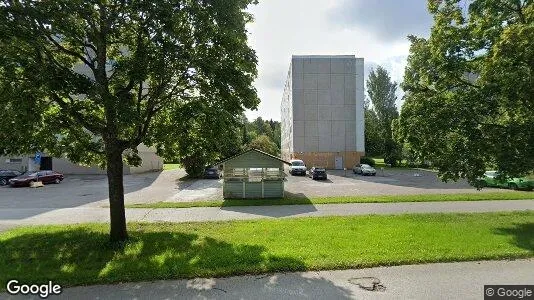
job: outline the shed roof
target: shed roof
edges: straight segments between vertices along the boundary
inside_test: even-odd
[[[252,152],[256,152],[260,154],[264,155],[277,160],[288,165],[290,165],[290,163],[280,158],[275,156],[259,150],[254,148],[251,148],[236,155],[226,158],[225,159],[221,161],[216,163],[218,165],[234,159],[247,153]]]

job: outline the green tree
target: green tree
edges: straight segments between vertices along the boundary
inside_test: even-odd
[[[276,145],[268,136],[264,135],[260,135],[249,144],[249,148],[254,148],[270,154],[273,155],[279,155],[279,150]]]
[[[397,84],[391,81],[391,79],[387,71],[379,65],[376,70],[371,70],[367,82],[367,92],[372,103],[374,112],[376,112],[376,117],[378,120],[379,131],[382,142],[380,146],[382,147],[383,151],[384,161],[389,164],[396,165],[400,160],[400,147],[397,142],[393,139],[392,128],[392,121],[398,118],[399,114],[395,103],[397,98],[396,96]],[[374,121],[372,113],[368,113],[370,122]],[[370,129],[373,129],[372,125]]]
[[[275,143],[280,153],[281,149],[281,126],[280,122],[274,121],[273,140]]]
[[[366,99],[364,104],[365,130],[365,147],[367,156],[372,156],[383,155],[383,141],[381,137],[381,133],[380,124],[377,116],[375,111],[370,107],[368,98]]]
[[[110,239],[113,243],[127,240],[123,180],[123,159],[133,165],[141,163],[136,148],[141,143],[156,147],[164,157],[175,157],[175,149],[186,165],[191,157],[203,156],[205,161],[211,159],[209,137],[219,131],[210,128],[204,131],[206,124],[231,124],[233,119],[228,116],[241,114],[246,108],[255,108],[259,102],[252,84],[256,76],[256,54],[247,44],[246,24],[253,19],[246,9],[253,0],[203,1],[197,0],[188,1],[166,0],[156,1],[78,1],[62,0],[40,1],[4,1],[0,1],[0,107],[0,127],[11,129],[0,131],[0,153],[31,153],[37,150],[44,150],[56,156],[62,155],[75,162],[98,163],[107,168],[111,220]],[[186,145],[176,146],[176,139],[184,132],[183,138],[197,146]]]
[[[469,2],[448,0],[444,1],[428,1],[429,8],[434,17],[434,24],[428,39],[411,36],[411,47],[402,88],[406,91],[406,100],[402,110],[399,123],[401,136],[411,147],[418,157],[428,157],[439,171],[441,178],[445,180],[467,178],[472,184],[489,167],[498,169],[503,175],[518,176],[532,172],[534,168],[534,46],[534,5],[533,1],[477,0]]]

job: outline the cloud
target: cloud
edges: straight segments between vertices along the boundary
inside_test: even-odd
[[[246,112],[250,120],[259,116],[263,118],[280,120],[280,104],[287,75],[292,55],[312,55],[316,54],[329,55],[349,54],[365,58],[366,73],[369,68],[381,64],[391,73],[393,80],[398,81],[402,80],[403,72],[393,71],[400,70],[395,63],[396,57],[407,56],[409,49],[409,43],[406,39],[390,40],[381,39],[373,32],[355,23],[342,28],[333,25],[331,18],[332,12],[346,4],[346,0],[265,0],[250,8],[250,12],[255,16],[255,21],[248,26],[250,46],[257,51],[258,61],[258,77],[254,84],[257,89],[261,102],[257,110]]]
[[[338,26],[345,27],[358,27],[369,31],[376,35],[379,39],[389,41],[395,41],[404,39],[411,34],[428,37],[432,23],[432,19],[430,14],[427,10],[426,0],[376,0],[372,1],[358,0],[344,0],[329,11],[328,16],[329,22]]]

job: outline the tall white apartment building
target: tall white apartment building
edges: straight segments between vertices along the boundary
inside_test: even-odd
[[[365,153],[364,136],[364,59],[349,55],[310,55],[308,56],[292,56],[281,106],[282,158],[286,160],[295,159],[303,159],[308,166],[320,166],[332,169],[352,168]]]

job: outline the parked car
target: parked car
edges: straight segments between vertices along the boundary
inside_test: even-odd
[[[292,175],[306,175],[307,168],[306,167],[305,163],[301,160],[296,160],[296,159],[290,161],[289,173]]]
[[[480,187],[493,187],[508,188],[516,190],[522,189],[526,190],[530,190],[534,189],[534,180],[526,178],[499,178],[498,179],[499,175],[498,171],[486,171],[482,177],[478,179]]]
[[[59,184],[64,178],[63,174],[54,171],[46,170],[42,170],[44,171],[32,172],[16,177],[9,180],[9,184],[14,187],[19,186],[29,186],[31,182],[35,182],[40,181],[44,184],[47,183],[54,183]]]
[[[376,174],[376,169],[367,164],[358,164],[360,165],[355,165],[353,168],[353,172],[356,174],[360,174],[364,176],[368,175],[373,176],[377,175]]]
[[[8,184],[10,179],[21,175],[24,173],[14,170],[0,170],[0,185],[3,186],[4,186]]]
[[[221,175],[218,169],[214,167],[207,167],[206,169],[205,167],[204,176],[202,176],[206,179],[218,179],[222,176]]]
[[[313,180],[318,179],[320,179],[327,180],[327,176],[326,169],[322,167],[312,167],[309,172],[309,177],[313,179]]]

